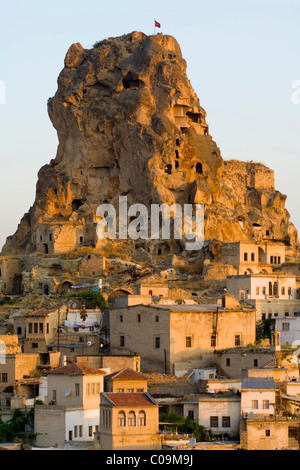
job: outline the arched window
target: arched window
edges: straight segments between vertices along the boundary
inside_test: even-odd
[[[279,283],[275,282],[273,288],[273,292],[274,296],[278,296],[278,284]]]
[[[146,415],[144,411],[140,411],[138,414],[138,426],[146,426]]]
[[[272,296],[273,295],[273,291],[272,282],[269,282],[269,296]]]
[[[128,417],[128,426],[136,426],[136,416],[134,411],[130,411],[132,412],[129,412]]]
[[[118,415],[118,425],[121,427],[125,427],[126,425],[126,418],[125,413],[124,411],[120,411]]]

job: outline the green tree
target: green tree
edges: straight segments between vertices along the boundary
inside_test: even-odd
[[[107,308],[107,304],[105,299],[101,292],[99,291],[83,291],[85,290],[81,291],[75,292],[69,295],[68,298],[75,298],[73,297],[79,298],[86,299],[90,307],[91,308],[95,308],[97,307],[102,311]]]
[[[159,421],[161,424],[166,423],[170,423],[164,426],[168,430],[174,431],[178,428],[178,432],[191,435],[198,441],[213,441],[214,437],[211,431],[200,425],[194,420],[188,417],[184,418],[173,411],[166,413],[159,413]]]
[[[269,339],[271,340],[272,331],[274,331],[275,325],[275,320],[270,318],[268,318],[257,322],[256,327],[256,340]]]

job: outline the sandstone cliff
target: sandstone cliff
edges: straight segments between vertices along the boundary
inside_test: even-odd
[[[98,43],[90,50],[85,49],[78,43],[72,45],[66,55],[64,67],[59,76],[57,93],[48,102],[49,116],[58,134],[59,144],[56,157],[39,171],[35,203],[22,220],[16,233],[8,238],[2,256],[28,256],[19,264],[18,271],[29,271],[34,268],[37,254],[56,254],[69,253],[81,247],[98,248],[95,212],[100,203],[110,202],[117,208],[119,195],[127,196],[129,205],[141,202],[149,207],[151,203],[205,203],[205,239],[226,242],[243,240],[276,239],[294,247],[298,242],[298,237],[285,206],[286,197],[274,189],[274,173],[262,164],[250,162],[223,161],[219,149],[210,135],[205,112],[187,77],[186,64],[175,38],[158,34],[151,37],[137,31],[117,38],[110,38]],[[167,241],[160,245],[159,253],[181,253],[184,249],[180,242]],[[145,242],[145,248],[151,253],[157,254],[158,242]]]

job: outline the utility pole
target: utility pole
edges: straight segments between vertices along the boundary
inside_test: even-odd
[[[60,307],[58,310],[58,320],[57,331],[58,345],[57,350],[59,353],[60,349]]]

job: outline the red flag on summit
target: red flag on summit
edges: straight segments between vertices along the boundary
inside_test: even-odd
[[[155,20],[155,27],[160,28],[161,28],[161,24]]]

